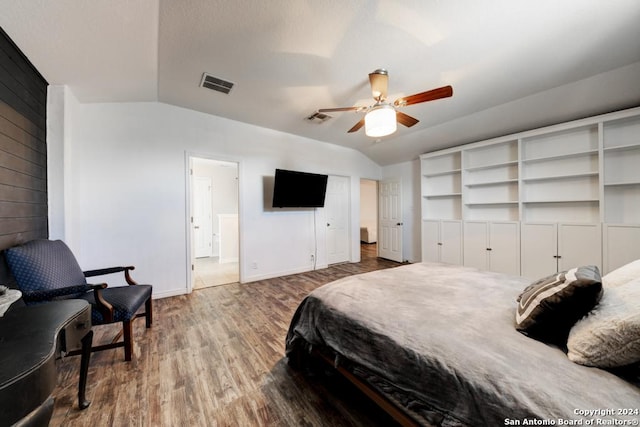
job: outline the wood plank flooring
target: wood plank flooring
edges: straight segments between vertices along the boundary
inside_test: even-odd
[[[52,426],[384,426],[394,425],[386,415],[349,385],[337,378],[316,378],[310,380],[288,366],[284,357],[284,342],[290,319],[299,303],[308,292],[330,281],[353,274],[398,266],[395,262],[375,258],[375,245],[363,245],[362,262],[332,266],[322,270],[245,284],[233,284],[198,290],[189,295],[155,300],[153,328],[146,330],[142,318],[134,323],[134,361],[124,362],[122,349],[93,353],[90,367],[87,394],[92,403],[88,409],[80,411],[77,405],[77,386],[79,358],[73,357],[60,361]],[[119,330],[113,325],[95,327],[96,341],[107,340]]]

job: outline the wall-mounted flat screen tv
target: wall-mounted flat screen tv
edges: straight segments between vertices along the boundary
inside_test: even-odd
[[[273,208],[309,208],[324,207],[328,176],[324,175],[280,169],[276,169],[275,173],[273,199],[272,204]]]

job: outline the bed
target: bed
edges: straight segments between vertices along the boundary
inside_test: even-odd
[[[609,370],[584,366],[571,361],[563,348],[537,340],[516,331],[514,313],[518,297],[532,280],[526,278],[437,263],[419,263],[344,278],[316,289],[303,300],[294,315],[286,339],[286,354],[291,365],[306,370],[317,360],[327,361],[363,389],[402,423],[439,426],[557,425],[566,419],[568,425],[621,420],[632,424],[640,420],[640,391],[635,369],[629,368],[615,373]]]

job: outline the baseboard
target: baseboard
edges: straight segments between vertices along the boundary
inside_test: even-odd
[[[248,283],[257,281],[264,280],[296,274],[304,273],[306,272],[323,269],[328,267],[328,265],[324,264],[322,265],[316,265],[315,269],[309,267],[305,267],[284,271],[268,273],[267,274],[250,276],[246,276],[242,279],[241,283]]]

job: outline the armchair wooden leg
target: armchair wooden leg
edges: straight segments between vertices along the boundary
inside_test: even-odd
[[[133,345],[132,338],[133,334],[132,327],[132,320],[123,321],[123,335],[125,354],[125,361],[132,361],[132,349]]]
[[[152,300],[150,296],[149,298],[145,303],[145,312],[146,328],[150,328],[153,322],[153,317]]]

